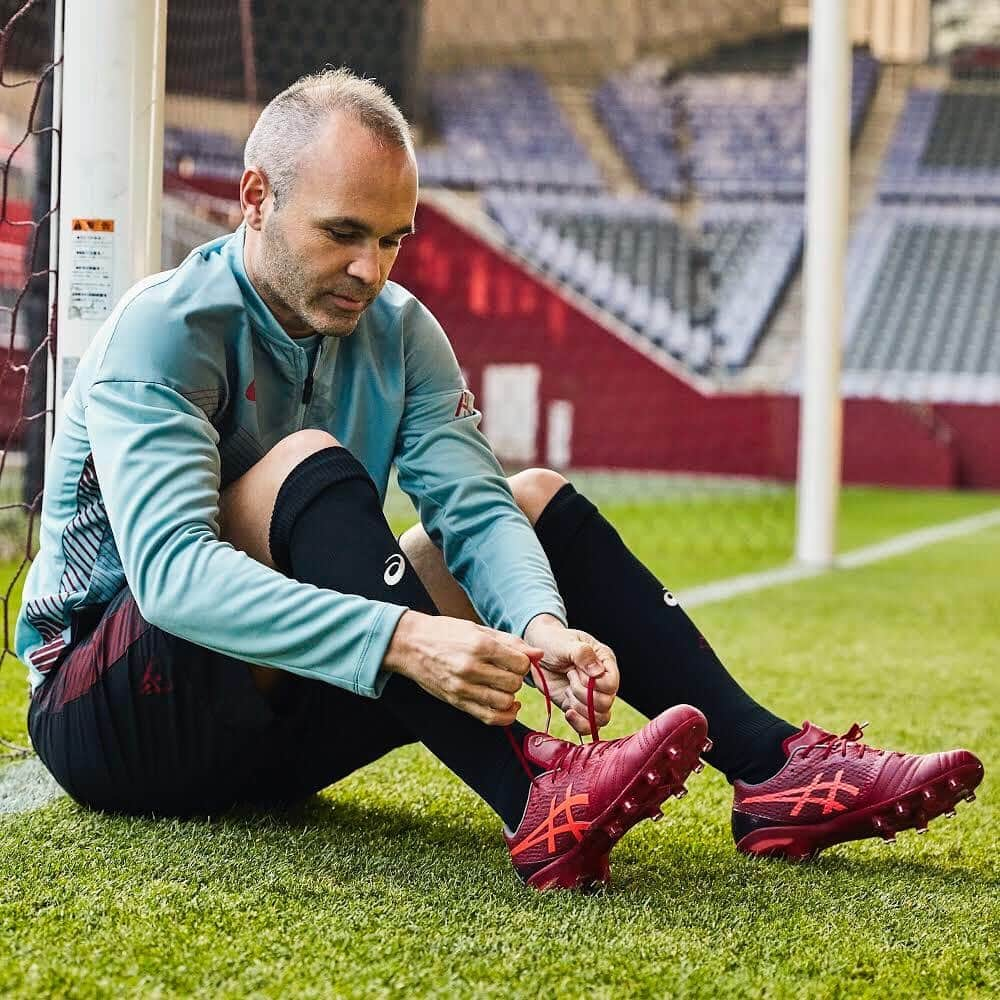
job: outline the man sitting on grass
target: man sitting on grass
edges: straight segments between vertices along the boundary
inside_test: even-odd
[[[220,811],[236,804],[284,805],[308,796],[401,745],[420,740],[500,815],[516,871],[535,888],[607,882],[609,851],[625,831],[683,788],[701,753],[734,784],[733,831],[740,851],[802,859],[833,843],[925,825],[975,789],[983,767],[967,750],[913,757],[867,747],[856,725],[841,737],[809,723],[798,729],[756,703],[731,677],[673,597],[632,554],[594,505],[556,472],[535,468],[506,479],[478,427],[480,418],[443,331],[423,305],[387,278],[402,241],[414,228],[418,174],[409,127],[384,90],[341,69],[301,79],[266,106],[248,141],[240,193],[244,222],[235,233],[196,249],[177,269],[144,280],[126,294],[86,352],[67,395],[48,464],[39,553],[26,579],[15,644],[32,677],[29,731],[40,758],[74,800],[101,810],[178,816]],[[590,743],[575,745],[517,724],[519,689],[530,675]],[[420,524],[396,541],[381,511],[392,465],[420,513]],[[598,741],[620,687],[621,696],[653,720],[626,740]]]

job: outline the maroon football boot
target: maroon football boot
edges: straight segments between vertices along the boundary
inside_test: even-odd
[[[897,832],[912,828],[923,834],[931,820],[941,815],[954,816],[956,803],[963,798],[971,801],[984,773],[982,763],[970,752],[962,749],[923,755],[914,755],[875,748],[860,742],[864,727],[854,724],[848,732],[838,737],[806,721],[800,731],[783,741],[787,762],[773,778],[755,785],[735,782],[732,827],[738,850],[751,855],[780,857],[790,860],[806,860],[833,844],[876,836],[892,843]]]
[[[684,782],[692,771],[702,770],[699,755],[711,748],[704,715],[692,706],[680,705],[662,713],[630,737],[578,745],[538,732],[527,733],[519,750],[528,761],[545,771],[534,777],[522,820],[515,832],[503,831],[517,872],[528,885],[540,890],[559,888],[585,888],[610,882],[608,854],[617,841],[642,818],[660,818],[660,805],[671,796],[682,797],[686,792]]]

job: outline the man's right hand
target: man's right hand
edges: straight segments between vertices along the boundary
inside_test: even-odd
[[[428,615],[410,610],[404,613],[400,619],[383,661],[383,669],[409,677],[432,695],[459,708],[489,725],[507,726],[513,723],[521,706],[515,697],[529,671],[532,661],[540,659],[544,651],[526,643],[518,637],[461,619]]]

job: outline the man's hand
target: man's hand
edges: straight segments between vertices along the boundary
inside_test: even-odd
[[[432,616],[409,610],[401,617],[383,661],[383,669],[409,677],[434,696],[465,711],[489,725],[507,726],[513,723],[521,706],[515,698],[533,659],[538,660],[545,652],[515,636],[460,619],[443,616]]]
[[[587,686],[590,678],[595,677],[594,705],[597,727],[608,725],[612,705],[619,686],[619,674],[616,658],[611,649],[584,631],[568,628],[552,615],[542,614],[532,620],[525,631],[525,640],[545,651],[540,666],[544,674],[552,700],[564,713],[568,723],[578,734],[591,734],[587,705]]]

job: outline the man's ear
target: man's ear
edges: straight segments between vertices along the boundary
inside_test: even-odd
[[[270,186],[266,175],[259,169],[251,167],[245,170],[240,180],[240,201],[243,217],[247,225],[251,228],[258,231],[263,227],[264,203],[270,193]]]

